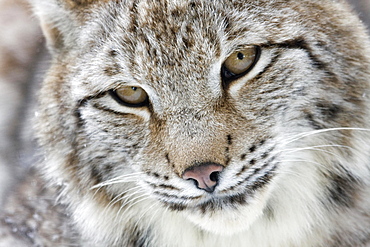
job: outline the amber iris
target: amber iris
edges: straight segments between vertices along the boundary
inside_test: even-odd
[[[250,71],[256,63],[259,57],[260,50],[259,47],[255,46],[249,46],[242,49],[236,51],[229,56],[225,61],[223,65],[222,72],[224,79],[231,80],[236,79],[244,75]]]
[[[113,91],[117,99],[122,103],[126,105],[136,107],[145,105],[148,101],[148,96],[144,89],[140,87],[132,86],[123,86]]]

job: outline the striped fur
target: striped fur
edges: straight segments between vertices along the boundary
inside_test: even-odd
[[[58,192],[57,214],[52,215],[63,227],[70,226],[70,232],[55,231],[60,243],[88,246],[122,246],[181,247],[186,246],[327,247],[370,246],[370,158],[370,101],[370,43],[365,28],[344,1],[318,0],[283,1],[267,0],[234,1],[180,0],[113,0],[109,1],[31,0],[35,13],[39,16],[53,59],[40,93],[36,127],[38,140],[46,160],[38,165],[34,177],[41,175],[48,187],[44,194]],[[234,52],[250,46],[259,47],[258,59],[247,73],[233,80],[223,79],[223,62]],[[197,166],[212,163],[222,167],[215,190],[211,193],[196,187],[193,181],[182,179],[184,172]],[[142,88],[149,97],[147,105],[131,106],[122,103],[115,93],[116,89],[125,85]],[[34,243],[47,245],[51,240],[45,233],[35,231]]]

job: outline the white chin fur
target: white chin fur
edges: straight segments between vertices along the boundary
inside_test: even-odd
[[[188,219],[202,229],[208,232],[219,235],[233,235],[249,229],[252,224],[263,214],[263,210],[265,206],[265,200],[253,200],[251,204],[234,208],[225,209],[217,211],[207,212],[203,213],[198,211],[192,211],[185,214]]]

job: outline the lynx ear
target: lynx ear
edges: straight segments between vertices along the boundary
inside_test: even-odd
[[[71,14],[66,7],[66,4],[61,2],[60,0],[31,0],[34,12],[38,17],[40,21],[41,27],[45,36],[47,41],[48,47],[52,53],[54,53],[64,49],[67,45],[69,36],[71,31],[75,25],[71,19]],[[71,0],[65,0],[69,2],[74,2]]]
[[[35,14],[39,17],[43,31],[47,41],[49,49],[54,53],[66,49],[68,49],[75,45],[75,42],[78,38],[79,27],[83,25],[84,19],[84,15],[87,13],[86,8],[92,8],[94,5],[110,1],[111,0],[31,0]]]
[[[47,41],[47,44],[49,48],[51,51],[55,51],[63,49],[64,45],[64,41],[63,36],[58,27],[53,24],[42,19],[40,20],[41,24],[41,27],[43,31],[45,37]]]

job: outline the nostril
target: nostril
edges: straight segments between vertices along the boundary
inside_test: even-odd
[[[210,175],[210,180],[216,182],[218,182],[219,178],[219,176],[220,172],[216,171],[217,172],[212,172]]]
[[[182,175],[183,179],[189,180],[193,180],[195,181],[195,185],[200,189],[202,189],[208,192],[213,192],[218,183],[219,177],[220,172],[223,170],[223,166],[217,164],[211,163],[205,163],[200,165],[189,168]]]
[[[195,186],[199,188],[199,184],[197,180],[192,178],[187,179],[185,180],[192,180],[194,182]]]

